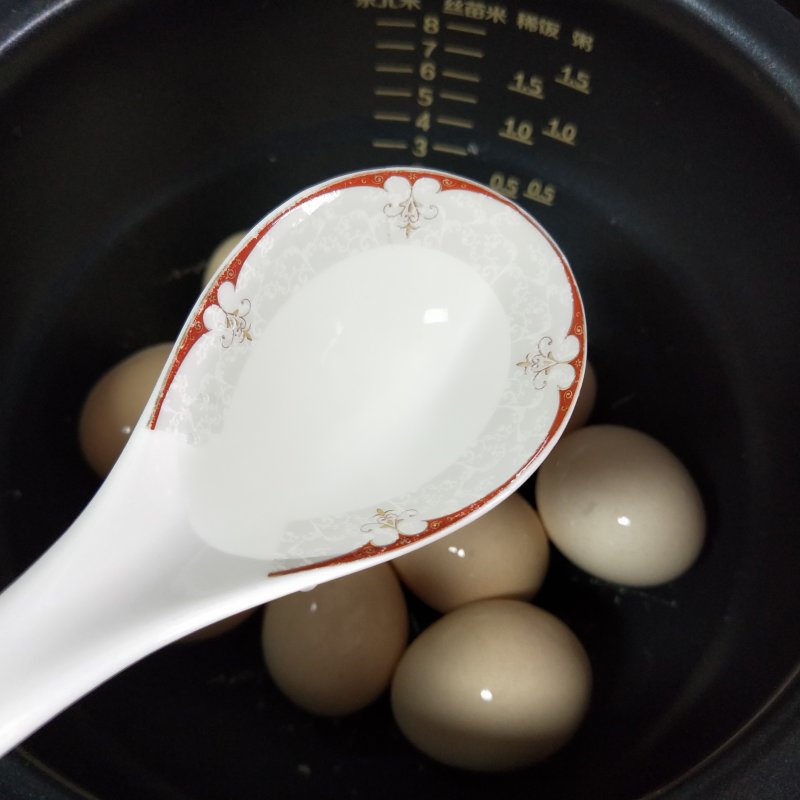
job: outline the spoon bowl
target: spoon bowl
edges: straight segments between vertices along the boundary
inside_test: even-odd
[[[582,381],[586,354],[585,323],[580,297],[565,257],[536,221],[507,199],[471,181],[441,172],[395,168],[349,174],[310,188],[278,208],[249,232],[222,265],[191,312],[129,444],[91,504],[53,548],[0,597],[0,628],[10,657],[0,663],[0,753],[5,752],[69,704],[124,667],[173,640],[231,614],[394,557],[456,530],[516,490],[549,453],[567,424]]]

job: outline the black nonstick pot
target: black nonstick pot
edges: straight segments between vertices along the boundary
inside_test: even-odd
[[[271,684],[260,661],[257,617],[218,640],[170,647],[128,670],[68,710],[0,762],[0,797],[183,800],[278,798],[536,797],[544,799],[800,798],[800,537],[798,531],[797,335],[800,298],[800,25],[795,8],[763,0],[530,0],[500,3],[439,0],[226,0],[73,0],[0,0],[0,229],[3,312],[0,317],[0,586],[8,583],[43,551],[79,512],[98,485],[76,447],[76,418],[85,393],[102,371],[138,347],[174,337],[198,290],[203,261],[216,243],[309,184],[350,170],[386,164],[424,164],[475,178],[519,201],[556,237],[573,265],[587,307],[590,358],[601,380],[595,420],[635,426],[663,440],[687,464],[701,487],[709,517],[708,544],[694,569],[674,583],[648,590],[630,590],[592,579],[556,555],[538,603],[562,617],[585,644],[595,672],[594,701],[582,730],[566,749],[538,768],[504,775],[474,775],[441,767],[413,751],[392,724],[387,699],[348,719],[316,719],[294,709]],[[416,604],[412,609],[415,631],[427,623],[431,612]]]

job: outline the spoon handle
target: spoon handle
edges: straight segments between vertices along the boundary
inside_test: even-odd
[[[0,757],[66,707],[121,670],[163,646],[213,622],[265,602],[366,566],[323,567],[307,572],[270,576],[267,562],[231,556],[214,549],[196,535],[188,521],[169,451],[129,446],[95,496],[75,522],[35,564],[0,595],[0,640],[4,644],[0,662]]]
[[[180,634],[182,608],[160,583],[176,557],[186,558],[185,548],[164,546],[170,542],[169,529],[183,524],[178,506],[150,480],[131,495],[114,491],[120,476],[113,473],[81,516],[39,561],[0,595],[0,633],[4,652],[0,660],[0,756],[54,715],[118,671]]]

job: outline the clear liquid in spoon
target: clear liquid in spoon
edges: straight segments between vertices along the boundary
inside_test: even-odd
[[[445,252],[419,246],[390,244],[349,256],[321,272],[290,297],[271,320],[244,345],[251,350],[229,401],[222,427],[188,450],[182,473],[189,517],[197,534],[222,552],[270,560],[290,556],[292,522],[374,509],[425,484],[458,459],[483,430],[497,408],[509,370],[510,344],[507,314],[489,285],[467,264]],[[314,556],[334,556],[361,542],[364,537],[357,528],[353,540],[319,542]]]

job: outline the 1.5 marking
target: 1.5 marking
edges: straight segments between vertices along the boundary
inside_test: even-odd
[[[528,76],[524,71],[519,71],[514,74],[511,82],[505,87],[509,90],[536,99],[544,99],[544,83],[542,77],[537,75],[532,75]]]
[[[566,64],[561,69],[558,75],[554,78],[554,82],[578,92],[588,95],[591,93],[591,74],[586,70],[574,70],[572,64]]]

